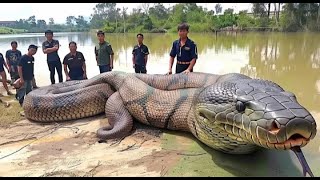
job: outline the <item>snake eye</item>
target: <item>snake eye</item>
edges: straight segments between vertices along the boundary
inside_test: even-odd
[[[239,101],[237,101],[236,104],[236,110],[240,112],[243,112],[245,110],[245,106],[243,102]]]

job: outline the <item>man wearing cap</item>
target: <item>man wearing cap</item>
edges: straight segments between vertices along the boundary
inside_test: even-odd
[[[62,66],[59,55],[58,54],[59,46],[59,41],[54,39],[53,38],[53,33],[51,30],[47,30],[46,32],[45,30],[45,36],[47,39],[42,45],[42,49],[44,54],[47,54],[47,61],[50,73],[51,84],[55,84],[55,70],[57,70],[59,81],[59,82],[63,82],[62,70]]]
[[[22,106],[24,99],[25,95],[29,93],[33,89],[32,85],[32,81],[34,77],[34,59],[33,55],[35,55],[38,47],[35,45],[31,44],[28,48],[28,50],[27,54],[23,55],[20,59],[18,63],[18,72],[19,74],[21,87],[19,89],[17,93],[18,95],[18,99],[21,106]]]
[[[80,80],[87,79],[86,70],[85,58],[81,52],[77,51],[77,46],[76,42],[72,41],[69,44],[70,53],[67,54],[64,58],[63,62],[64,66],[64,70],[66,77],[66,79],[67,81],[72,80]],[[68,71],[69,68],[69,73]]]
[[[103,31],[99,30],[97,33],[98,41],[99,39],[99,44],[95,46],[95,52],[97,64],[99,67],[100,73],[111,71],[113,68],[114,53],[110,43],[109,45],[109,43],[105,41],[105,35]]]
[[[167,74],[172,74],[172,67],[174,60],[174,59],[177,55],[176,73],[184,73],[189,74],[187,73],[193,72],[193,68],[198,58],[197,51],[197,47],[195,43],[190,39],[187,37],[189,30],[189,25],[185,23],[183,23],[178,26],[178,33],[180,38],[177,40],[173,42],[172,48],[170,53],[169,70]]]

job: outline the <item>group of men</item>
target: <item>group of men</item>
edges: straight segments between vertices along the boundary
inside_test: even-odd
[[[37,52],[38,46],[33,44],[29,45],[27,53],[22,56],[21,52],[17,49],[18,43],[12,40],[11,45],[12,49],[7,51],[5,57],[0,52],[0,73],[2,77],[3,86],[6,90],[8,95],[12,95],[7,85],[7,79],[4,67],[7,69],[11,77],[11,81],[21,85],[15,89],[17,89],[16,98],[22,106],[25,95],[29,93],[33,88],[37,88],[36,82],[34,76],[34,56]],[[42,42],[42,49],[44,54],[47,54],[47,62],[50,73],[51,84],[55,84],[55,71],[57,71],[59,82],[63,82],[62,69],[62,64],[63,64],[67,82],[68,80],[83,80],[87,78],[85,58],[81,52],[77,51],[77,44],[73,41],[69,43],[70,52],[65,56],[62,63],[58,54],[58,51],[60,46],[59,41],[53,38],[53,33],[50,29],[45,32],[46,41]],[[167,74],[172,74],[172,67],[174,62],[174,58],[177,57],[176,69],[176,73],[186,73],[193,72],[193,68],[198,57],[197,52],[197,46],[192,40],[188,38],[189,25],[185,23],[179,24],[177,29],[180,38],[173,43],[170,53],[169,69]],[[113,68],[114,54],[111,44],[105,41],[105,33],[102,31],[97,31],[97,37],[99,42],[95,47],[94,51],[96,56],[96,61],[101,73],[112,71]],[[136,73],[147,73],[147,65],[149,50],[147,46],[143,42],[144,39],[143,34],[139,33],[137,37],[138,44],[134,46],[132,53],[133,54],[132,59],[133,67]]]

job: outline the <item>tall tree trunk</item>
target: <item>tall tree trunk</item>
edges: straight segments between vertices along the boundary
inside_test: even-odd
[[[270,7],[271,3],[268,3],[268,14],[267,15],[269,20],[270,12]]]
[[[279,22],[280,20],[280,15],[281,3],[278,3],[278,15],[277,16]]]
[[[318,3],[319,5],[318,10],[317,23],[319,26],[320,16],[320,3]]]
[[[274,16],[276,23],[277,28],[278,26],[278,22],[277,15],[278,17],[277,12],[277,7],[275,2],[274,5]]]

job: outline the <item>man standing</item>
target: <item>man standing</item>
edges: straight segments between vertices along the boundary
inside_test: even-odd
[[[19,80],[18,66],[18,62],[20,59],[22,55],[20,50],[17,49],[18,45],[16,41],[12,41],[11,44],[12,49],[6,51],[6,60],[7,64],[10,69],[11,82],[11,86],[18,78]],[[33,88],[38,88],[36,84],[36,82],[34,78],[32,82]],[[16,97],[17,99],[17,95],[16,93]]]
[[[18,68],[18,62],[22,55],[21,54],[21,50],[20,52],[17,48],[18,45],[16,41],[12,41],[11,44],[12,49],[6,51],[6,61],[9,68],[10,69],[11,85],[18,79],[19,79]]]
[[[18,99],[21,106],[23,105],[24,97],[33,89],[32,85],[32,81],[34,77],[34,59],[33,55],[35,55],[37,51],[38,46],[31,44],[28,48],[28,52],[20,58],[18,65],[18,71],[20,79],[21,88],[19,88],[18,93]]]
[[[178,32],[180,39],[173,42],[172,48],[170,53],[169,70],[167,74],[172,74],[172,67],[174,60],[174,59],[177,55],[176,73],[180,73],[182,72],[187,74],[188,73],[193,72],[193,68],[195,64],[198,57],[197,52],[197,47],[195,43],[190,39],[187,37],[189,30],[189,25],[185,23],[183,23],[178,26]]]
[[[100,73],[111,71],[113,68],[114,53],[112,49],[111,44],[105,41],[105,35],[103,31],[99,30],[97,33],[98,41],[99,39],[99,44],[95,46],[95,52],[97,64],[99,67]]]
[[[1,52],[0,54],[0,75],[2,79],[2,83],[4,87],[7,92],[7,95],[12,95],[12,94],[7,85],[7,78],[6,73],[4,69],[4,65],[5,67],[8,71],[10,74],[10,69],[5,61],[3,56]],[[2,95],[1,93],[0,96]]]
[[[67,81],[72,80],[80,80],[87,79],[86,70],[85,58],[81,52],[77,51],[77,44],[73,41],[69,43],[70,54],[69,52],[64,58],[63,62],[64,66],[64,70],[66,77],[66,79]],[[68,69],[69,67],[69,71],[68,73]]]
[[[53,39],[53,32],[50,30],[45,31],[45,33],[47,39],[42,45],[43,53],[46,54],[47,54],[47,61],[50,73],[51,84],[55,84],[55,69],[56,69],[58,74],[59,82],[63,82],[62,71],[62,66],[59,55],[58,54],[59,46],[59,41]]]
[[[133,64],[133,68],[135,69],[135,73],[147,73],[146,67],[148,58],[149,51],[147,46],[143,44],[143,38],[144,40],[143,34],[139,34],[141,33],[137,34],[137,38],[138,44],[134,46],[134,48],[132,52],[133,56],[132,60]]]

